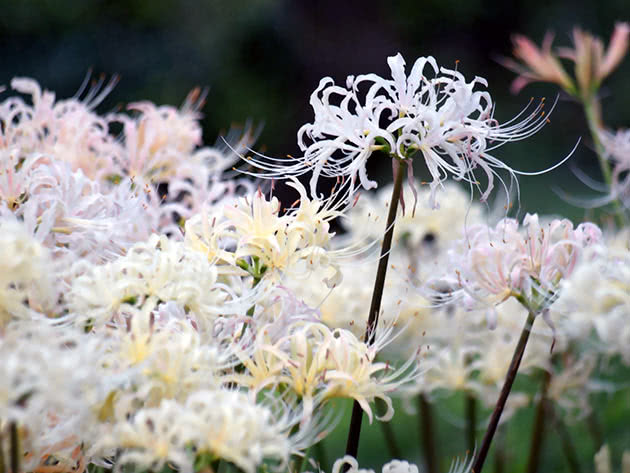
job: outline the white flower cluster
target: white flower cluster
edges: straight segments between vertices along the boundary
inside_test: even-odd
[[[84,99],[59,100],[29,79],[15,79],[12,87],[32,98],[10,97],[0,104],[0,157],[3,171],[0,177],[0,349],[3,358],[0,402],[0,450],[5,451],[8,429],[17,428],[25,471],[82,471],[89,465],[121,469],[126,465],[153,470],[169,466],[182,471],[197,471],[223,461],[251,473],[264,463],[286,468],[291,455],[301,453],[332,430],[334,398],[357,399],[371,418],[377,398],[389,407],[383,418],[393,417],[392,397],[399,388],[417,383],[421,372],[415,352],[398,364],[377,360],[378,353],[395,336],[392,330],[383,333],[377,345],[367,346],[353,332],[324,324],[319,310],[304,304],[286,284],[320,275],[331,289],[342,282],[341,264],[363,250],[362,246],[339,248],[333,242],[332,220],[342,216],[339,200],[312,199],[297,179],[288,182],[301,196],[291,208],[281,209],[280,202],[243,181],[227,181],[222,174],[236,156],[217,148],[203,148],[198,120],[201,97],[194,91],[180,110],[145,102],[129,105],[130,115],[120,113],[101,117],[93,110],[112,86],[92,88]],[[110,124],[123,124],[120,136],[110,134]],[[247,132],[235,149],[248,144]]]
[[[394,416],[394,398],[419,395],[430,402],[459,391],[489,407],[496,404],[520,330],[529,313],[543,313],[547,322],[537,320],[522,361],[522,375],[533,378],[545,371],[552,374],[546,396],[564,412],[582,416],[589,411],[598,357],[605,355],[629,363],[628,247],[605,240],[598,226],[554,219],[542,225],[535,213],[522,221],[488,215],[457,185],[443,183],[449,175],[473,187],[480,186],[473,172],[480,167],[487,177],[486,199],[499,169],[514,173],[490,154],[499,145],[531,135],[546,122],[539,106],[522,121],[500,126],[493,117],[494,105],[480,77],[468,82],[459,72],[438,67],[433,58],[418,58],[408,76],[401,54],[388,59],[392,80],[370,74],[349,78],[344,88],[325,78],[310,99],[316,117],[297,134],[303,155],[290,163],[260,156],[245,160],[263,167],[263,175],[279,177],[300,196],[290,207],[244,180],[228,180],[223,173],[252,141],[249,129],[231,141],[231,150],[203,147],[199,112],[204,96],[195,89],[180,109],[138,101],[125,112],[99,116],[94,110],[113,85],[96,84],[82,99],[58,100],[30,79],[15,79],[11,87],[31,98],[11,97],[0,103],[0,450],[6,452],[8,431],[18,436],[23,471],[44,473],[83,472],[88,466],[143,471],[215,472],[221,463],[248,473],[267,467],[294,471],[294,460],[333,431],[339,398],[353,400],[369,418],[388,422]],[[388,188],[347,201],[359,184],[367,190],[376,186],[367,176],[366,161],[375,150],[387,152],[400,167],[421,156],[434,180],[428,187],[416,182],[411,173],[396,217],[380,320],[373,342],[364,338],[372,283],[380,261],[369,251],[381,242],[391,201]],[[536,398],[521,388],[508,399],[506,418]],[[320,176],[340,178],[331,198],[324,199],[316,193]],[[419,473],[417,466],[397,459],[383,466],[382,473]],[[331,469],[363,472],[354,458],[345,455]],[[440,208],[415,207],[416,198],[435,206],[438,187],[442,189]],[[469,472],[473,462],[454,462],[451,473]],[[310,192],[295,178],[311,170]],[[549,351],[555,340],[562,357],[553,358]],[[340,221],[344,235],[332,231]]]

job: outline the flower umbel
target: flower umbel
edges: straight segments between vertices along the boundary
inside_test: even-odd
[[[401,54],[387,58],[393,79],[386,79],[374,74],[347,77],[346,87],[339,86],[329,77],[322,79],[310,99],[315,115],[314,121],[301,127],[298,133],[298,143],[303,155],[297,158],[290,157],[286,160],[258,155],[244,159],[262,170],[254,175],[271,178],[301,175],[311,171],[310,190],[315,195],[320,176],[347,179],[341,188],[351,196],[357,188],[357,180],[364,189],[376,188],[377,183],[367,177],[366,162],[375,151],[380,151],[399,161],[407,164],[410,171],[412,159],[423,159],[433,179],[431,183],[431,206],[436,207],[435,194],[449,175],[477,187],[481,186],[474,174],[475,168],[481,168],[487,177],[487,185],[482,194],[482,200],[486,199],[493,188],[497,169],[507,170],[514,177],[515,171],[489,153],[504,143],[527,138],[538,131],[546,122],[543,101],[520,121],[512,120],[501,126],[494,117],[494,104],[488,92],[479,88],[488,86],[484,78],[476,77],[469,83],[459,71],[439,67],[433,57],[422,57],[416,60],[408,76],[405,71],[405,61]]]

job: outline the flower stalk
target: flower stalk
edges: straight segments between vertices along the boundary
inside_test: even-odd
[[[10,465],[12,473],[19,473],[20,469],[20,453],[19,438],[17,424],[14,420],[9,426],[10,432]]]
[[[402,453],[398,445],[393,427],[391,422],[379,421],[385,442],[387,446],[388,451],[391,458],[403,458]],[[377,398],[376,403],[376,407],[379,416],[383,416],[387,409],[383,401]]]
[[[418,397],[419,409],[419,419],[421,434],[421,440],[423,447],[427,469],[427,473],[437,473],[437,456],[436,445],[434,439],[432,408],[426,397],[423,393],[420,393]]]
[[[499,398],[490,419],[489,424],[471,471],[475,473],[481,473],[486,458],[493,438],[510,392],[523,356],[536,314],[530,310],[528,316],[511,360],[503,387],[500,393]]]
[[[404,166],[395,158],[394,164],[394,183],[386,225],[386,231],[382,243],[379,262],[376,275],[366,330],[364,340],[368,345],[372,345],[375,339],[379,315],[393,236],[394,230],[394,225],[401,193],[405,171]],[[357,457],[363,413],[363,409],[357,401],[354,401],[347,442],[346,454],[355,458]]]
[[[600,138],[600,132],[603,128],[603,121],[601,115],[601,106],[597,98],[594,96],[590,98],[583,98],[582,102],[587,124],[589,128],[604,181],[609,189],[612,190],[612,173],[609,161],[606,157],[606,152],[603,144]],[[613,202],[615,207],[615,218],[620,229],[626,224],[624,211],[619,201],[616,197]]]
[[[506,433],[505,428],[500,428],[497,434],[497,439],[495,443],[494,460],[494,473],[506,473],[506,456],[505,441]]]
[[[477,404],[476,399],[473,393],[467,392],[465,396],[467,424],[467,447],[470,452],[475,451],[476,445],[476,426],[477,422],[476,415]]]
[[[602,431],[600,422],[597,415],[595,410],[593,409],[589,414],[586,419],[587,427],[592,439],[595,451],[599,451],[599,450],[604,444]]]
[[[5,467],[4,448],[4,441],[2,433],[2,429],[0,429],[0,473],[5,473]]]
[[[540,391],[540,397],[536,409],[536,415],[532,432],[532,436],[528,463],[526,472],[531,473],[535,473],[538,469],[544,434],[544,425],[546,416],[548,413],[548,401],[547,394],[551,378],[551,374],[550,371],[544,371]]]
[[[562,449],[565,454],[569,468],[570,473],[581,473],[581,469],[579,463],[576,450],[568,430],[566,426],[558,414],[552,409],[550,409],[551,416],[562,445]]]

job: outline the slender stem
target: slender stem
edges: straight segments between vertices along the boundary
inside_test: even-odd
[[[252,317],[254,316],[256,306],[254,303],[248,310],[246,314],[247,316]],[[252,287],[253,288],[255,288],[259,283],[261,281],[262,277],[263,276],[259,277],[254,276]],[[240,334],[239,339],[242,339],[245,334],[248,323],[244,323]]]
[[[5,473],[5,468],[4,449],[4,442],[2,429],[0,427],[0,473]],[[0,424],[1,426],[1,421]]]
[[[476,412],[477,404],[476,399],[471,392],[466,392],[466,403],[467,425],[467,433],[468,449],[470,452],[474,452],[476,447],[476,429],[477,419]]]
[[[494,410],[491,416],[489,424],[473,466],[472,471],[475,473],[481,473],[486,458],[494,435],[496,430],[502,413],[522,359],[536,314],[530,311],[524,327],[522,331],[510,364],[508,370],[505,381]]]
[[[555,427],[562,443],[562,450],[564,451],[571,473],[579,473],[581,472],[575,447],[573,443],[569,432],[566,426],[560,417],[554,411],[551,405],[549,410]]]
[[[603,177],[606,184],[611,192],[612,174],[610,164],[606,157],[606,152],[599,136],[600,131],[603,127],[603,122],[601,116],[601,105],[595,96],[591,98],[582,99],[583,108],[594,145]],[[620,228],[626,225],[626,217],[623,208],[618,199],[614,199],[614,204],[616,211],[615,217]]]
[[[596,412],[593,408],[586,419],[588,429],[593,441],[595,451],[599,451],[599,450],[603,444],[603,436],[601,426]]]
[[[387,446],[389,456],[393,459],[403,458],[397,443],[396,438],[391,422],[384,422],[380,421],[379,423]]]
[[[9,426],[10,432],[10,465],[12,473],[19,473],[20,469],[20,454],[19,437],[18,433],[17,424],[15,421],[12,421]]]
[[[433,427],[432,408],[426,397],[423,393],[418,394],[419,412],[419,421],[421,433],[422,450],[424,454],[427,467],[427,473],[437,473],[437,455]]]
[[[599,103],[596,98],[583,100],[583,107],[590,133],[594,143],[595,149],[599,162],[603,177],[607,185],[610,186],[612,177],[610,165],[605,155],[605,149],[599,137],[599,133],[602,127],[601,109]]]
[[[548,409],[548,403],[547,394],[551,376],[550,371],[544,371],[541,384],[540,393],[540,398],[537,405],[536,411],[536,415],[532,432],[529,457],[527,469],[527,473],[534,473],[538,470],[540,455],[542,448],[544,430],[544,426]]]
[[[394,430],[391,422],[385,422],[379,421],[381,428],[387,447],[390,458],[402,458],[402,454],[397,442]],[[377,398],[376,403],[376,409],[380,416],[385,413],[386,409],[384,402]]]
[[[394,229],[394,224],[397,212],[404,176],[404,165],[399,165],[394,177],[394,185],[388,215],[386,226],[386,231],[383,239],[380,256],[372,297],[366,330],[364,340],[369,346],[373,343],[375,339],[386,274]],[[361,407],[357,401],[355,401],[353,407],[347,442],[346,454],[357,458],[363,412]],[[350,467],[347,464],[345,471]]]

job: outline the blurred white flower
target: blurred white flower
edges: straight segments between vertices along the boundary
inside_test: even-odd
[[[85,260],[78,261],[71,269],[72,276],[68,297],[70,311],[76,316],[76,322],[97,328],[110,324],[125,324],[125,314],[133,313],[134,308],[150,311],[159,308],[159,304],[175,301],[200,330],[209,330],[218,316],[227,312],[244,313],[251,302],[236,302],[238,298],[223,284],[218,282],[216,268],[205,259],[204,255],[186,247],[183,243],[170,240],[165,236],[152,235],[147,242],[137,243],[129,249],[126,255],[98,267]],[[236,306],[229,306],[231,300]]]
[[[54,279],[52,262],[48,250],[35,240],[24,227],[22,223],[8,217],[0,217],[0,335],[6,325],[12,318],[25,319],[32,318],[36,312],[45,312],[56,307],[56,293],[54,289]]]

